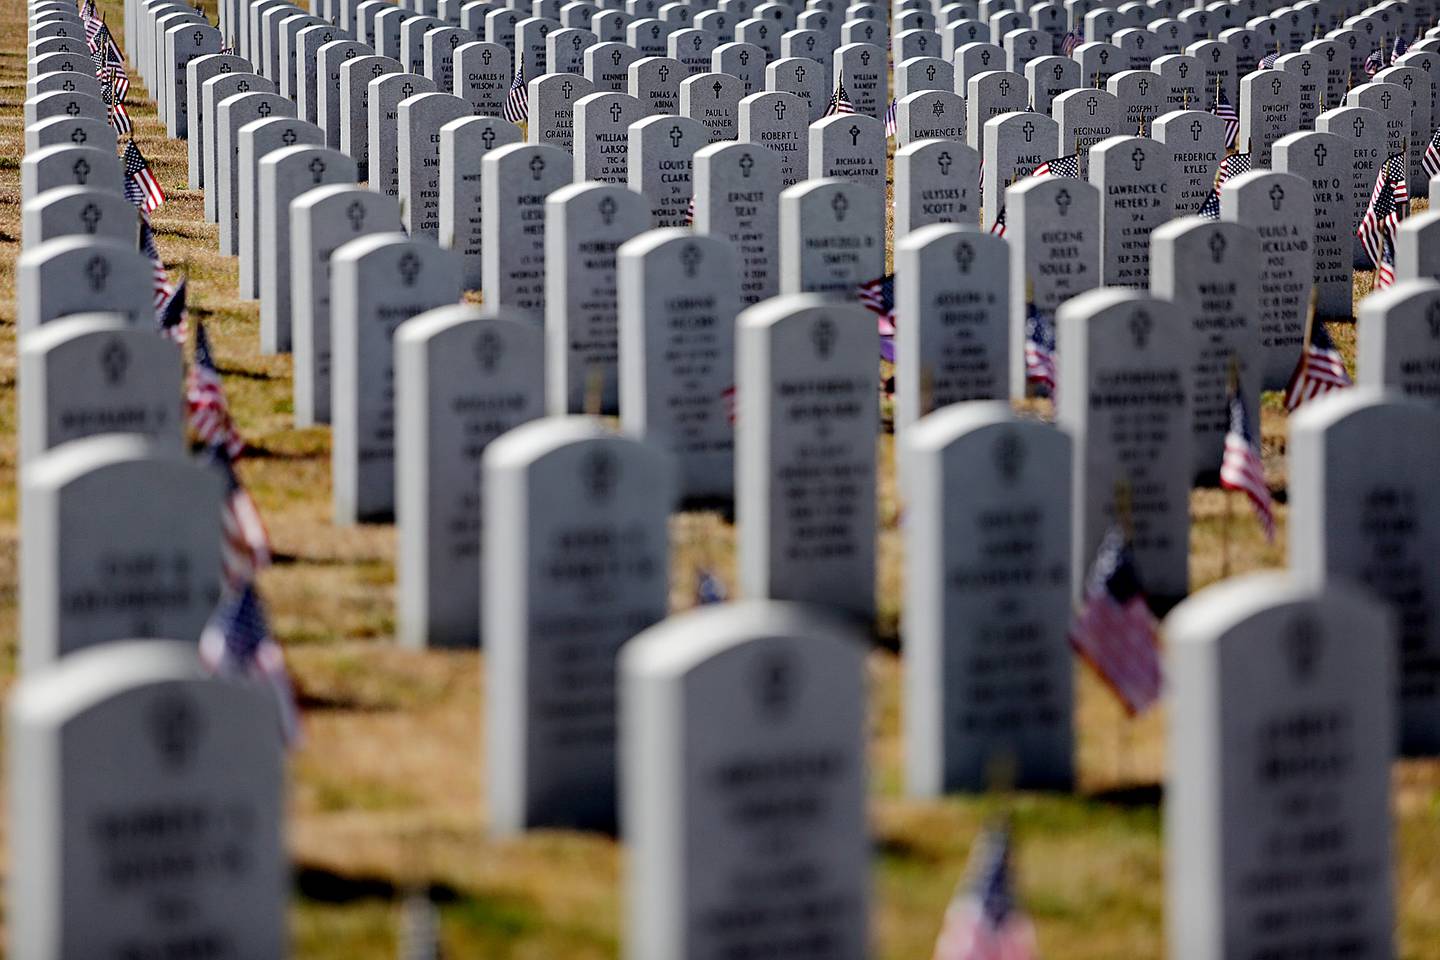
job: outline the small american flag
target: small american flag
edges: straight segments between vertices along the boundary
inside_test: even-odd
[[[1037,308],[1032,300],[1027,305],[1024,352],[1026,375],[1026,383],[1035,385],[1037,394],[1043,396],[1053,396],[1057,382],[1056,349],[1056,337],[1054,321]]]
[[[1436,128],[1426,148],[1422,161],[1422,166],[1427,176],[1432,178],[1440,174],[1440,128]]]
[[[1048,159],[1030,170],[1029,177],[1038,178],[1053,177],[1078,179],[1081,175],[1079,153]]]
[[[123,155],[124,169],[126,178],[125,191],[127,197],[145,213],[151,213],[165,202],[166,196],[158,180],[154,175],[138,146],[132,138],[127,144]]]
[[[1247,172],[1252,168],[1253,163],[1252,154],[1248,152],[1242,153],[1232,153],[1223,158],[1217,167],[1214,183],[1217,190],[1229,180]]]
[[[106,25],[102,22],[91,45],[92,53],[97,69],[97,78],[104,84],[108,78],[100,76],[99,71],[103,69],[108,70],[114,77],[126,76],[128,91],[128,75],[123,54]]]
[[[1409,197],[1406,176],[1406,156],[1402,152],[1387,158],[1378,171],[1370,201],[1355,234],[1377,268],[1381,263],[1385,241],[1394,237],[1400,222],[1407,215]]]
[[[158,319],[166,301],[170,298],[172,291],[167,271],[156,244],[154,231],[147,216],[140,219],[139,250],[150,260],[152,275],[152,303]]]
[[[1377,267],[1374,285],[1374,290],[1383,290],[1395,284],[1395,261],[1394,242],[1388,235],[1385,240],[1381,261]]]
[[[440,941],[440,921],[439,912],[431,898],[428,889],[419,889],[408,894],[402,902],[397,960],[441,960]]]
[[[88,46],[93,51],[96,47],[96,40],[103,25],[103,21],[98,13],[94,0],[87,0],[79,9],[79,14],[83,21]]]
[[[202,632],[200,640],[200,657],[207,669],[216,676],[242,678],[258,682],[269,688],[276,700],[281,735],[285,743],[293,745],[300,739],[299,713],[281,649],[270,633],[263,605],[252,583],[248,583],[227,593]]]
[[[1220,189],[1227,181],[1250,170],[1252,166],[1252,153],[1230,153],[1221,160],[1217,168],[1211,191],[1196,211],[1196,215],[1216,221],[1220,218]]]
[[[1383,53],[1379,48],[1375,48],[1367,57],[1363,63],[1362,68],[1366,75],[1372,77],[1385,66]]]
[[[157,320],[161,334],[177,343],[183,343],[188,335],[188,316],[186,304],[187,294],[187,281],[183,279],[169,294],[157,313]]]
[[[189,424],[198,440],[206,446],[219,446],[232,458],[238,457],[245,447],[245,443],[235,426],[230,414],[220,375],[214,362],[209,340],[203,323],[197,323],[195,329],[195,356],[187,377],[186,398]]]
[[[1026,177],[1043,178],[1050,177],[1078,179],[1080,175],[1080,158],[1078,153],[1045,160],[1025,174]],[[1004,238],[1006,231],[1006,223],[1007,215],[1006,208],[1003,204],[990,229],[990,233]],[[983,177],[983,161],[982,163],[982,179]]]
[[[1220,196],[1217,188],[1212,187],[1206,198],[1196,210],[1196,215],[1209,220],[1219,220],[1221,213]]]
[[[1257,65],[1257,69],[1261,70],[1272,69],[1276,68],[1276,63],[1281,55],[1278,49],[1276,51],[1262,58]]]
[[[1229,394],[1229,428],[1226,436],[1220,472],[1222,488],[1244,492],[1251,503],[1269,541],[1273,542],[1275,535],[1275,523],[1272,498],[1265,477],[1260,451],[1247,409],[1237,385],[1232,385]]]
[[[855,114],[856,110],[844,88],[843,81],[837,81],[836,87],[829,101],[824,116],[848,114]]]
[[[1004,237],[1006,233],[1007,208],[1002,206],[994,221],[991,225],[989,232],[993,235]]]
[[[697,605],[705,605],[725,602],[728,598],[728,592],[725,585],[713,571],[705,568],[701,568],[697,571],[695,601]]]
[[[738,412],[736,398],[736,387],[732,384],[724,389],[721,393],[722,402],[728,422],[732,427],[736,424]]]
[[[1071,628],[1069,639],[1076,652],[1089,663],[1116,695],[1131,717],[1143,712],[1159,699],[1163,682],[1157,637],[1157,622],[1148,608],[1135,565],[1133,551],[1123,531],[1117,526],[1111,529],[1101,543],[1089,575],[1082,609]]]
[[[886,137],[895,137],[898,133],[898,102],[892,99],[886,109],[884,119]]]
[[[210,447],[210,458],[213,466],[222,473],[226,484],[225,498],[222,502],[222,571],[227,583],[235,590],[252,582],[259,572],[270,565],[271,559],[269,536],[256,504],[235,475],[233,462],[222,447],[214,445]]]
[[[932,960],[1033,960],[1036,956],[1035,934],[1030,920],[1016,905],[1012,889],[1010,854],[1012,841],[1009,826],[1003,823],[984,831],[972,848],[967,875],[947,908]]]
[[[529,113],[528,98],[528,91],[526,85],[522,60],[518,65],[503,108],[503,115],[506,120],[513,123],[520,123],[527,122]]]
[[[1389,63],[1393,65],[1397,59],[1405,54],[1408,49],[1408,44],[1397,32],[1390,55]]]
[[[1323,323],[1317,320],[1313,323],[1309,341],[1304,346],[1300,359],[1287,387],[1285,401],[1286,409],[1292,411],[1308,400],[1333,390],[1348,387],[1352,384],[1342,356],[1331,340]]]
[[[1060,52],[1062,56],[1068,57],[1072,56],[1078,46],[1084,42],[1084,38],[1079,32],[1073,31],[1068,31],[1062,39],[1060,46]]]
[[[1218,92],[1216,104],[1210,112],[1224,121],[1226,140],[1225,145],[1227,150],[1235,149],[1238,144],[1238,138],[1240,127],[1240,117],[1223,90]]]
[[[117,135],[124,136],[133,133],[133,124],[124,103],[120,102],[116,97],[113,83],[107,83],[102,88],[102,102],[106,105],[108,118]]]
[[[895,316],[894,285],[894,274],[889,274],[857,285],[857,298],[860,303],[877,315],[880,335],[893,335]]]

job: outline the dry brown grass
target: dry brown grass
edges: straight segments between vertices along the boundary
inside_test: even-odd
[[[446,955],[530,960],[598,960],[619,954],[621,849],[608,838],[552,830],[496,842],[485,831],[481,713],[483,656],[471,653],[410,653],[393,647],[394,531],[389,526],[337,529],[329,523],[329,432],[292,427],[290,358],[258,356],[257,305],[235,301],[236,264],[217,254],[215,228],[202,222],[200,194],[185,191],[185,144],[167,140],[149,109],[136,109],[139,138],[171,196],[155,218],[161,250],[173,267],[185,262],[191,278],[192,315],[210,326],[234,411],[257,452],[241,468],[268,521],[281,561],[263,577],[262,587],[306,705],[307,744],[291,760],[289,844],[297,868],[292,927],[297,957],[349,959],[393,954],[396,888],[429,882],[441,900]],[[1132,724],[1093,678],[1081,671],[1077,714],[1079,794],[1015,796],[1021,893],[1036,918],[1044,955],[1082,960],[1159,958],[1163,953],[1159,790],[1164,768],[1164,724],[1160,712]],[[972,837],[997,798],[961,797],[925,804],[905,799],[900,788],[899,659],[879,649],[871,656],[873,821],[877,845],[875,936],[877,956],[892,960],[926,957]],[[14,260],[19,251],[18,164],[22,149],[20,109],[24,94],[23,5],[16,0],[0,14],[0,358],[0,636],[16,636]],[[1400,929],[1404,957],[1440,959],[1440,762],[1405,762],[1395,768]],[[716,514],[686,513],[672,520],[674,607],[688,606],[697,568],[708,567],[732,583],[734,530]],[[881,442],[880,634],[895,636],[902,573],[889,435]],[[1198,490],[1193,496],[1192,572],[1197,587],[1220,578],[1224,494]],[[1283,565],[1286,507],[1279,506],[1279,544],[1270,547],[1238,502],[1231,533],[1230,572]],[[1272,486],[1284,487],[1285,416],[1272,396],[1263,409],[1264,454]],[[1345,325],[1331,325],[1336,340],[1353,357],[1353,334]],[[14,642],[5,645],[0,681],[13,679]],[[1357,276],[1356,297],[1369,290],[1369,275]],[[106,0],[117,28],[120,4]]]

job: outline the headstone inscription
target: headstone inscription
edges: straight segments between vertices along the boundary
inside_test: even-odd
[[[1151,236],[1153,230],[1171,219],[1175,208],[1170,186],[1173,164],[1173,153],[1164,143],[1144,137],[1117,136],[1103,140],[1090,150],[1090,179],[1100,192],[1100,227],[1103,283],[1110,286],[1144,288],[1149,285]]]
[[[348,242],[332,254],[332,341],[331,388],[333,517],[337,525],[390,520],[395,510],[395,418],[393,333],[401,323],[429,310],[457,303],[461,294],[459,258],[426,240],[411,240],[402,233],[368,235]]]
[[[109,190],[79,186],[62,186],[41,193],[23,206],[21,211],[22,249],[32,249],[48,240],[69,236],[110,239],[123,244],[135,244],[139,225],[137,208],[124,197]]]
[[[331,422],[331,335],[332,257],[341,246],[362,236],[401,231],[399,208],[394,199],[353,185],[339,184],[312,187],[294,198],[290,207],[291,348],[293,352],[293,404],[295,426],[311,426]]]
[[[471,117],[473,108],[468,100],[449,94],[433,92],[418,94],[399,103],[397,109],[399,144],[398,167],[399,199],[405,230],[411,235],[438,238],[440,225],[441,155],[442,129],[450,122]]]
[[[1388,956],[1394,951],[1391,883],[1390,772],[1394,738],[1394,635],[1381,606],[1346,585],[1304,587],[1282,574],[1257,574],[1206,588],[1166,619],[1172,762],[1166,785],[1168,937],[1181,960],[1211,960],[1225,949],[1253,956],[1293,951]]]
[[[223,481],[217,472],[136,434],[94,435],[51,450],[27,462],[20,477],[25,506],[20,519],[20,656],[22,672],[32,673],[82,648],[130,638],[168,638],[196,642],[220,595],[220,507]]]
[[[1177,215],[1188,215],[1198,211],[1210,195],[1219,163],[1226,154],[1226,121],[1207,111],[1188,109],[1168,112],[1157,118],[1152,126],[1154,139],[1171,149],[1173,160],[1170,172],[1170,194]]]
[[[720,143],[703,147],[694,154],[695,231],[726,238],[733,245],[739,260],[739,289],[743,304],[750,305],[775,295],[778,289],[777,253],[779,230],[780,159],[775,152],[746,143]]]
[[[99,434],[122,433],[142,435],[168,454],[180,455],[185,434],[181,414],[181,359],[178,345],[150,330],[130,326],[123,317],[112,314],[89,314],[64,318],[48,324],[22,338],[18,351],[18,437],[21,464],[63,443]]]
[[[1314,272],[1313,264],[1314,208],[1310,183],[1293,174],[1254,170],[1227,181],[1221,189],[1221,218],[1253,228],[1261,238],[1263,265],[1260,281],[1260,330],[1263,359],[1262,389],[1284,389],[1298,360]]]
[[[20,161],[21,177],[21,210],[42,193],[55,188],[75,186],[106,190],[123,197],[122,173],[120,165],[115,155],[94,147],[67,145],[48,147],[36,152],[27,152]]]
[[[258,271],[260,300],[260,345],[262,353],[285,353],[292,349],[291,205],[294,200],[316,187],[333,184],[353,184],[356,179],[356,165],[352,159],[338,151],[318,146],[292,146],[270,152],[259,163]]]
[[[490,442],[511,428],[544,415],[544,334],[528,321],[488,315],[475,306],[461,305],[434,309],[402,323],[395,332],[397,569],[397,633],[400,644],[415,649],[430,647],[472,647],[480,645],[482,454]]]
[[[776,91],[751,94],[741,100],[739,118],[739,141],[764,145],[777,153],[781,160],[781,178],[783,187],[791,187],[808,177],[808,112],[804,103],[793,94]]]
[[[21,338],[42,324],[68,315],[95,312],[120,313],[130,325],[152,327],[154,320],[152,264],[134,245],[104,238],[73,235],[50,240],[22,253],[15,263],[15,297],[18,332]]]
[[[614,416],[620,411],[616,255],[620,245],[651,228],[650,204],[642,194],[621,186],[582,181],[555,189],[545,201],[545,330],[546,410],[552,415],[587,412]],[[589,409],[597,398],[599,409]]]
[[[1006,189],[1006,237],[1011,251],[1009,347],[1010,396],[1023,399],[1028,393],[1025,353],[1027,314],[1031,303],[1040,315],[1051,319],[1062,302],[1100,285],[1099,191],[1082,180],[1049,177],[1025,179]],[[1064,347],[1056,328],[1057,350],[1063,355]]]
[[[399,119],[399,104],[422,93],[436,92],[433,82],[419,74],[397,73],[378,77],[368,84],[367,111],[368,163],[368,182],[371,188],[393,197],[400,196],[400,172],[399,168],[401,129]]]
[[[1440,754],[1440,625],[1431,614],[1437,601],[1432,563],[1440,544],[1440,501],[1430,480],[1440,463],[1440,412],[1429,402],[1363,390],[1349,390],[1306,404],[1291,421],[1288,444],[1290,501],[1289,552],[1296,575],[1321,590],[1347,581],[1361,586],[1389,608],[1395,630],[1390,653],[1381,660],[1396,664],[1395,695],[1384,697],[1395,704],[1399,751],[1410,756]],[[1366,636],[1366,648],[1386,643],[1379,633]]]
[[[895,299],[897,323],[895,338],[896,389],[895,426],[898,435],[933,410],[955,403],[976,400],[998,400],[1008,398],[1010,288],[1008,247],[1002,238],[978,231],[973,225],[935,224],[914,231],[895,243]]]
[[[1314,283],[1318,297],[1318,317],[1349,320],[1352,316],[1352,288],[1351,241],[1354,230],[1348,219],[1352,204],[1348,194],[1354,150],[1353,141],[1334,134],[1309,131],[1289,134],[1276,141],[1273,147],[1273,166],[1276,171],[1294,174],[1311,183],[1314,206],[1314,233],[1313,237]]]
[[[1076,588],[1083,584],[1103,539],[1115,525],[1130,525],[1137,572],[1152,604],[1162,607],[1188,594],[1192,412],[1189,385],[1192,324],[1181,305],[1136,291],[1101,288],[1062,303],[1056,315],[1057,339],[1060,344],[1057,422],[1070,433],[1079,451],[1072,488],[1075,528],[1071,569]]]
[[[749,308],[740,314],[737,335],[737,389],[736,488],[739,525],[739,579],[747,597],[792,600],[834,606],[856,617],[869,618],[874,612],[877,406],[874,379],[878,343],[873,316],[862,307],[812,293],[778,297]]]
[[[630,910],[627,956],[642,960],[695,956],[779,956],[797,943],[824,944],[825,957],[856,960],[867,950],[867,909],[871,851],[865,812],[864,642],[851,627],[796,604],[746,601],[684,614],[653,627],[626,644],[620,656],[623,830],[632,851],[627,887]],[[775,777],[761,772],[783,769],[809,774]]]
[[[614,433],[593,417],[544,418],[512,429],[489,445],[483,456],[483,631],[486,647],[488,811],[491,832],[504,836],[542,825],[613,831],[617,820],[617,657],[623,643],[666,615],[668,598],[668,519],[674,496],[673,467],[665,453],[636,439]]]
[[[811,179],[781,192],[779,229],[780,292],[796,294],[810,292],[848,299],[855,297],[857,286],[883,276],[885,263],[885,219],[883,194],[848,180],[830,179]]]
[[[680,496],[690,501],[731,501],[734,491],[735,319],[741,307],[736,249],[725,239],[680,229],[650,230],[623,244],[616,253],[620,401],[621,423],[626,432],[672,454]]]
[[[482,274],[486,303],[519,310],[538,324],[543,323],[545,314],[545,201],[551,192],[571,182],[571,157],[555,146],[515,144],[490,151],[482,159]]]
[[[683,227],[689,224],[689,206],[692,195],[693,152],[709,143],[708,131],[700,122],[681,116],[651,116],[632,124],[628,132],[628,187],[649,198],[653,225],[657,227]]]
[[[629,127],[646,117],[641,101],[622,92],[596,92],[580,99],[574,106],[573,171],[576,182],[589,180],[626,185],[629,177]]]
[[[1317,116],[1315,127],[1316,131],[1336,134],[1347,140],[1353,149],[1353,162],[1348,169],[1351,176],[1347,191],[1351,201],[1349,222],[1352,226],[1359,226],[1367,207],[1377,173],[1386,156],[1385,120],[1377,111],[1364,107],[1350,107],[1346,106],[1326,111]],[[1373,267],[1359,237],[1352,237],[1352,265],[1356,268]],[[1343,216],[1343,210],[1336,215]]]
[[[459,254],[462,262],[462,280],[466,289],[481,289],[483,275],[482,158],[492,150],[521,141],[521,134],[517,126],[496,116],[473,116],[450,121],[440,128],[439,176],[438,180],[439,206],[438,233],[440,245]]]
[[[1358,314],[1356,383],[1363,387],[1390,391],[1418,400],[1434,403],[1440,400],[1440,284],[1430,278],[1399,281],[1387,289],[1373,293],[1362,299]]]
[[[902,630],[905,641],[905,764],[907,792],[913,797],[935,797],[954,790],[984,791],[998,760],[1014,763],[1019,787],[1068,790],[1074,779],[1072,716],[1073,661],[1067,636],[1072,617],[1069,548],[1071,539],[1070,482],[1073,455],[1070,437],[1054,426],[1019,417],[1003,403],[966,403],[945,407],[911,425],[904,434],[906,503],[913,515],[941,518],[939,522],[905,524],[906,592]]]
[[[7,723],[10,857],[15,874],[10,887],[10,956],[76,958],[132,954],[174,956],[221,949],[238,956],[283,956],[286,951],[283,757],[273,698],[256,686],[208,676],[199,663],[193,643],[144,641],[106,645],[72,655],[51,669],[24,678],[11,698]]]
[[[931,223],[978,223],[979,155],[961,141],[927,139],[914,142],[895,151],[894,158],[894,235],[897,242],[912,231]]]
[[[1150,287],[1155,296],[1180,304],[1192,321],[1190,385],[1192,404],[1194,476],[1209,482],[1217,478],[1230,425],[1229,396],[1232,376],[1248,411],[1258,418],[1261,372],[1259,284],[1263,264],[1259,237],[1253,229],[1238,224],[1191,216],[1177,219],[1156,229],[1152,235]]]
[[[448,91],[469,101],[476,116],[501,117],[513,74],[510,51],[502,44],[478,41],[462,44],[455,49],[452,60],[452,86]]]
[[[358,56],[341,64],[340,99],[340,150],[355,160],[360,183],[372,181],[369,156],[370,146],[369,117],[370,82],[386,75],[401,73],[403,69],[398,61],[388,57]]]

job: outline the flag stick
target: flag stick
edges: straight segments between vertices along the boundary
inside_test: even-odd
[[[1302,339],[1302,357],[1309,348],[1312,340],[1318,302],[1318,287],[1312,285]]]
[[[1222,579],[1230,577],[1231,569],[1231,527],[1233,519],[1232,500],[1232,492],[1224,487],[1222,482],[1221,490],[1225,508],[1222,520]],[[1233,395],[1239,392],[1239,374],[1238,359],[1233,352],[1229,359],[1228,382],[1228,392]]]
[[[603,408],[603,395],[605,376],[603,369],[598,365],[592,365],[588,371],[584,404],[584,413],[589,416],[600,416]]]
[[[1115,515],[1127,543],[1133,543],[1134,535],[1132,492],[1128,480],[1123,478],[1116,481],[1114,503]],[[1117,730],[1116,779],[1117,785],[1125,780],[1128,765],[1127,760],[1130,747],[1130,727],[1133,717],[1126,711],[1122,711],[1124,715]]]

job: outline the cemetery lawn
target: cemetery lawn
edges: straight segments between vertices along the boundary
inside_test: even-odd
[[[258,304],[235,302],[236,262],[217,253],[215,227],[203,222],[200,193],[185,190],[185,143],[165,138],[137,76],[131,95],[138,139],[170,197],[154,217],[160,249],[172,270],[189,272],[191,321],[208,325],[235,417],[253,448],[240,470],[269,524],[278,562],[260,581],[275,631],[285,645],[306,714],[306,744],[291,757],[289,842],[295,866],[292,923],[295,957],[333,960],[394,955],[398,896],[427,884],[440,905],[447,956],[579,960],[620,955],[623,855],[613,839],[552,830],[497,842],[485,832],[481,700],[483,657],[472,653],[411,653],[394,647],[394,528],[385,525],[337,529],[330,524],[329,430],[292,427],[291,358],[258,355]],[[902,571],[891,435],[881,437],[880,623],[870,660],[872,816],[876,847],[874,953],[885,960],[928,958],[945,905],[962,873],[970,844],[984,818],[1008,807],[1016,815],[1019,892],[1038,925],[1042,955],[1080,960],[1161,958],[1164,952],[1160,787],[1165,767],[1164,711],[1131,723],[1089,672],[1079,669],[1078,732],[1080,791],[1069,797],[1030,794],[913,802],[902,796],[898,608]],[[0,427],[0,635],[8,638],[0,670],[7,689],[16,670],[17,523],[14,263],[20,249],[19,164],[23,149],[25,5],[15,0],[0,10]],[[1440,762],[1400,762],[1394,773],[1401,957],[1440,960]],[[1278,395],[1268,395],[1262,412],[1264,454],[1282,533],[1268,545],[1241,497],[1208,490],[1192,494],[1192,577],[1197,588],[1230,573],[1284,565],[1285,416]],[[735,530],[714,513],[688,513],[672,520],[674,608],[691,605],[697,569],[707,568],[733,583]],[[1354,328],[1332,324],[1331,334],[1354,364]],[[110,21],[123,45],[120,3],[106,0]],[[1357,278],[1355,297],[1369,291],[1369,274]]]

